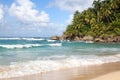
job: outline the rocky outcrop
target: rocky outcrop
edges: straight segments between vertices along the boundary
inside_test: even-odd
[[[88,35],[89,36],[84,36],[83,39],[83,41],[93,41],[95,39],[93,37]]]
[[[51,40],[59,40],[59,37],[57,36],[53,36],[52,35]]]
[[[116,36],[118,37],[114,37],[113,42],[120,42],[120,36]]]
[[[104,42],[104,40],[100,38],[96,38],[95,37],[94,42]]]
[[[77,41],[86,41],[99,42],[103,42],[110,43],[114,42],[115,43],[120,42],[120,36],[112,37],[108,36],[104,37],[99,37],[95,38],[89,35],[88,36],[80,37],[76,36],[70,37],[66,35],[61,35],[63,36],[55,36],[51,37],[51,40],[64,40]]]
[[[73,39],[76,41],[80,41],[81,39],[81,38],[77,36]]]
[[[67,40],[67,36],[65,35],[63,35],[58,38],[61,40]]]

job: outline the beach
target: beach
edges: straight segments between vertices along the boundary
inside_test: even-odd
[[[55,40],[51,40],[48,38],[0,38],[0,80],[88,80],[93,79],[106,74],[113,72],[120,71],[120,44],[114,43],[101,43],[77,42],[61,41]]]
[[[117,63],[110,63],[97,66],[99,65],[96,65],[87,67],[83,67],[79,68],[78,66],[78,68],[66,69],[63,70],[55,71],[44,73],[37,74],[25,76],[12,78],[0,79],[1,80],[120,80],[119,73],[120,75],[120,62],[115,62]]]
[[[114,72],[101,76],[97,78],[91,80],[120,80],[120,71],[115,71],[117,72]]]
[[[85,0],[87,1],[81,0],[0,0],[0,80],[120,80],[120,34],[120,0]]]

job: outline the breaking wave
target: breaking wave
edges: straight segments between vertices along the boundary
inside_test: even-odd
[[[0,40],[20,40],[22,38],[0,38]]]
[[[57,40],[46,40],[49,42],[55,42]]]
[[[37,41],[41,40],[45,40],[42,38],[0,38],[0,40],[27,40],[36,41],[39,40]]]
[[[39,38],[20,38],[23,40],[27,40],[36,41],[43,40],[45,39]]]
[[[8,45],[0,45],[1,48],[11,49],[24,48],[39,47],[42,46],[52,46],[50,47],[58,46],[62,46],[62,43],[54,43],[50,44],[20,44],[10,45],[6,44]]]
[[[53,44],[46,44],[49,46],[62,46],[62,43],[55,43]]]
[[[22,48],[27,48],[40,46],[42,45],[38,44],[23,44],[25,45],[19,44],[15,44],[17,45],[0,45],[0,47],[9,49]]]
[[[15,77],[19,77],[21,76],[35,74],[39,73],[52,71],[64,69],[71,68],[79,67],[84,66],[96,65],[100,65],[105,63],[116,62],[120,61],[120,55],[116,54],[118,55],[106,56],[97,56],[93,55],[89,56],[88,55],[84,56],[68,56],[70,57],[66,56],[53,56],[52,58],[52,56],[42,59],[41,57],[39,60],[31,61],[21,63],[17,63],[11,64],[12,65],[8,66],[9,70],[7,69],[6,71],[4,68],[4,71],[0,72],[0,79],[7,78]],[[2,68],[1,69],[2,71]]]

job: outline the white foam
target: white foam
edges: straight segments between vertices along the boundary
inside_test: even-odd
[[[39,38],[20,38],[23,40],[29,40],[36,41],[43,40],[45,39]]]
[[[49,59],[45,60],[44,59],[33,61],[26,62],[22,63],[18,63],[12,64],[8,67],[10,70],[5,70],[7,71],[0,72],[0,79],[14,77],[19,77],[21,76],[34,74],[38,73],[51,71],[64,69],[69,68],[73,68],[83,66],[96,65],[100,65],[105,63],[116,62],[120,61],[120,55],[108,56],[102,56],[104,57],[98,56],[94,56],[95,55],[91,56],[71,56],[67,57],[63,56],[60,57],[64,57],[58,60],[53,59]]]
[[[94,43],[94,41],[85,41],[85,43]]]
[[[0,40],[20,40],[20,38],[0,38]]]
[[[40,46],[42,45],[38,44],[17,44],[15,45],[0,45],[0,47],[9,49],[20,48],[27,48]]]
[[[45,40],[41,38],[0,38],[0,40],[30,40],[34,41],[41,40]]]
[[[8,45],[2,45],[1,43],[0,47],[9,49],[22,48],[29,48],[33,47],[46,46],[52,46],[50,47],[58,46],[62,46],[62,43],[55,43],[51,44],[20,44],[10,45],[6,44]]]
[[[54,43],[52,44],[46,44],[49,46],[62,46],[62,43]]]
[[[57,40],[46,40],[49,42],[55,42]]]

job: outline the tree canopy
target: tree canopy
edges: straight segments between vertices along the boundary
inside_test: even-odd
[[[82,12],[77,11],[74,13],[74,17],[71,24],[68,25],[66,31],[63,33],[66,35],[70,38],[74,38],[75,36],[79,37],[83,37],[87,35],[93,36],[94,38],[103,37],[109,36],[110,37],[120,36],[120,1],[118,0],[94,0],[93,5],[93,6]]]

